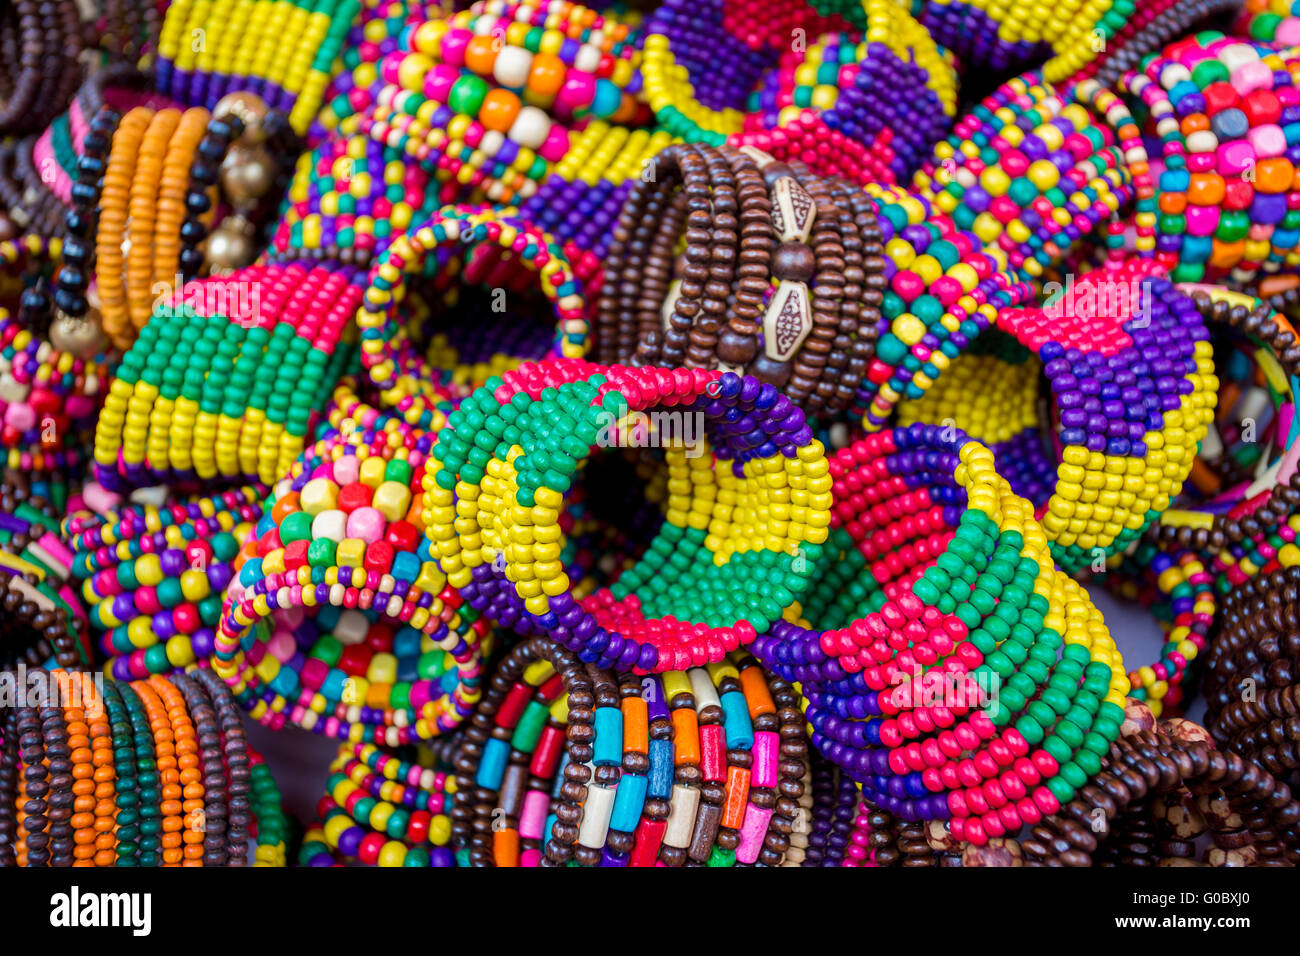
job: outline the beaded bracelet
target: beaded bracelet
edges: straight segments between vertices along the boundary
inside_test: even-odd
[[[801,164],[791,168],[757,152],[674,145],[655,157],[656,176],[633,189],[622,212],[606,266],[613,278],[599,304],[601,354],[606,360],[629,361],[635,352],[638,363],[746,370],[765,383],[780,387],[810,414],[832,414],[846,408],[869,360],[883,287],[880,230],[864,196],[854,205],[851,190],[814,179]],[[687,243],[679,279],[673,279],[669,265],[683,227]],[[699,204],[710,200],[712,214]],[[769,294],[769,278],[779,283]]]
[[[345,740],[367,735],[394,746],[448,732],[469,714],[476,699],[488,628],[451,588],[417,529],[423,501],[411,490],[420,485],[431,437],[390,419],[387,428],[343,433],[318,442],[277,487],[235,569],[215,641],[214,668],[255,718],[276,728],[286,721]],[[280,622],[264,644],[251,626],[277,611]],[[319,605],[313,625],[302,614]]]
[[[984,248],[976,237],[957,228],[949,217],[933,212],[927,201],[900,190],[867,185],[866,190],[877,209],[884,247],[884,276],[889,283],[881,305],[882,317],[874,354],[851,407],[854,415],[862,415],[862,427],[870,432],[884,426],[900,399],[920,397],[958,355],[994,321],[999,309],[1026,303],[1032,295],[1031,288],[1010,269],[1004,252],[996,247]]]
[[[1033,520],[1031,510],[991,468],[991,454],[957,430],[950,440],[939,427],[918,425],[870,436],[832,458],[832,473],[841,486],[835,513],[867,560],[859,616],[847,627],[812,632],[782,621],[753,645],[759,659],[786,679],[801,681],[815,746],[863,783],[864,796],[906,819],[951,819],[953,836],[978,846],[1056,809],[1096,772],[1100,756],[1117,732],[1127,681],[1120,658],[1085,592],[1053,567],[1044,530]],[[994,679],[998,690],[991,700],[986,688]]]
[[[440,246],[455,243],[469,247],[491,242],[518,254],[538,275],[542,290],[555,309],[557,321],[553,350],[555,355],[578,359],[586,353],[588,324],[582,290],[570,272],[562,251],[544,235],[520,220],[488,211],[453,207],[444,209],[427,223],[398,238],[380,260],[372,267],[362,305],[355,318],[361,333],[362,361],[375,387],[380,389],[384,403],[416,422],[427,411],[430,398],[418,377],[410,375],[396,376],[392,310],[402,299],[404,274]]]
[[[694,370],[604,368],[569,360],[541,365],[526,364],[475,392],[453,413],[439,437],[424,482],[424,522],[450,584],[491,619],[524,633],[545,633],[571,649],[587,651],[599,663],[648,673],[713,663],[767,629],[806,588],[829,521],[829,485],[821,443],[813,439],[800,411],[773,389],[747,377]],[[668,520],[641,561],[614,584],[576,602],[558,559],[562,535],[556,523],[576,465],[596,446],[623,443],[626,418],[662,406],[679,409],[660,434],[670,468]],[[688,593],[672,592],[664,571],[690,579]],[[755,600],[747,583],[758,579],[771,591]],[[732,462],[730,469],[711,470],[714,457]]]
[[[6,52],[6,61],[13,64],[14,77],[6,76],[0,94],[4,102],[0,109],[0,135],[9,136],[26,130],[39,129],[67,105],[81,76],[77,61],[84,47],[84,34],[78,5],[72,0],[41,4],[31,0],[15,0],[0,17],[0,48]]]
[[[1295,703],[1295,670],[1300,651],[1295,645],[1296,589],[1297,571],[1291,566],[1246,581],[1227,595],[1221,617],[1223,629],[1209,651],[1204,690],[1207,700],[1206,725],[1220,744],[1256,762],[1279,779],[1285,779],[1300,762],[1300,752],[1293,726]]]
[[[206,105],[210,110],[227,93],[246,89],[263,98],[270,107],[287,113],[292,127],[300,134],[308,128],[319,107],[351,22],[363,7],[359,0],[273,0],[264,6],[246,1],[229,6],[189,0],[180,0],[169,5],[159,34],[155,78],[159,91],[185,103]],[[198,47],[190,41],[198,30],[206,41]]]
[[[1036,73],[1007,82],[957,123],[955,134],[937,145],[934,157],[913,177],[916,188],[961,227],[972,230],[985,245],[996,243],[1008,254],[1011,264],[1033,278],[1061,259],[1074,243],[1088,235],[1134,196],[1139,254],[1150,252],[1155,193],[1138,127],[1118,97],[1089,80],[1059,92]],[[1094,122],[1092,111],[1104,121]]]
[[[999,313],[998,326],[1040,359],[1025,370],[1026,356],[1002,349],[1022,372],[1004,400],[1018,404],[1019,412],[974,399],[970,389],[981,390],[980,360],[965,375],[942,379],[903,419],[950,422],[990,440],[1016,491],[1029,497],[1051,541],[1055,559],[1066,569],[1081,568],[1123,550],[1168,507],[1191,472],[1196,445],[1206,433],[1216,386],[1208,334],[1192,302],[1163,279],[1149,277],[1151,266],[1139,260],[1131,260],[1081,276],[1041,309],[1007,309]],[[1050,384],[1055,466],[1047,465],[1035,409],[1038,368]],[[999,430],[999,426],[1020,419],[1024,424],[1015,432]]]
[[[1257,765],[1233,752],[1216,751],[1205,729],[1182,719],[1158,724],[1146,708],[1135,703],[1128,708],[1124,733],[1112,748],[1104,769],[1079,797],[1032,829],[1028,837],[1019,841],[1028,865],[1179,865],[1196,859],[1195,836],[1209,828],[1214,844],[1204,856],[1209,866],[1293,866],[1300,855],[1300,835],[1296,828],[1300,808],[1286,784],[1275,781]],[[1150,808],[1142,808],[1138,802],[1153,797]],[[1158,857],[1169,853],[1169,862]]]
[[[738,655],[724,663],[643,680],[633,676],[595,681],[591,748],[594,773],[586,784],[576,780],[561,790],[556,816],[561,823],[578,823],[577,829],[557,827],[547,849],[548,858],[559,863],[571,856],[580,865],[650,865],[656,858],[668,866],[783,865],[791,842],[786,835],[803,811],[799,803],[808,769],[797,699],[790,687],[777,680],[771,687],[752,657]]]
[[[1228,509],[1216,508],[1197,509],[1184,502],[1166,511],[1153,531],[1160,544],[1215,552],[1283,526],[1300,500],[1300,479],[1292,462],[1300,447],[1289,434],[1285,437],[1287,453],[1271,464],[1260,479],[1232,489]],[[1300,347],[1288,320],[1256,299],[1217,288],[1191,287],[1187,291],[1211,329],[1220,323],[1262,346],[1256,353],[1256,361],[1273,372],[1274,390],[1295,392],[1293,381],[1300,376]]]
[[[795,30],[812,37],[850,26],[837,16],[827,17],[798,3],[772,2],[734,6],[720,3],[688,10],[674,0],[659,8],[646,25],[644,72],[646,97],[660,124],[679,139],[719,146],[734,134],[734,143],[772,150],[780,159],[800,157],[781,148],[789,142],[785,137],[752,130],[744,135],[745,118],[738,108],[765,68],[775,61]],[[955,108],[956,86],[952,67],[927,33],[901,6],[870,0],[855,12],[864,31],[871,61],[857,73],[839,114],[812,121],[828,131],[831,149],[843,149],[838,133],[849,143],[868,145],[874,140],[898,158],[897,175],[909,175],[908,161],[917,162]],[[810,164],[822,172],[846,172],[831,160],[823,170],[812,138]],[[718,56],[726,58],[727,69],[718,69]],[[882,111],[889,119],[888,125],[880,121]]]
[[[325,795],[317,806],[319,824],[304,839],[299,856],[300,866],[334,866],[336,860],[356,860],[363,864],[390,867],[456,866],[456,858],[449,845],[452,831],[451,808],[457,789],[457,777],[443,769],[444,760],[427,761],[431,766],[403,761],[368,744],[343,744],[332,766]]]
[[[109,488],[118,489],[170,479],[179,483],[248,476],[269,485],[281,478],[302,449],[314,421],[353,351],[340,346],[348,320],[360,301],[361,291],[355,269],[322,263],[311,268],[295,263],[285,266],[258,266],[227,277],[188,283],[171,304],[160,304],[123,362],[105,400],[95,438],[95,476]]]
[[[105,671],[119,680],[143,679],[204,661],[213,654],[215,629],[219,621],[222,595],[234,575],[234,563],[241,543],[249,537],[262,513],[260,492],[248,487],[213,497],[175,500],[159,508],[147,505],[128,506],[101,517],[76,516],[64,523],[73,555],[72,572],[81,581],[92,627],[103,632],[98,643],[106,659]]]
[[[1046,44],[1053,54],[1044,69],[1050,80],[1057,81],[1078,71],[1108,49],[1108,45],[1141,8],[1131,0],[1115,0],[1086,7],[1054,7],[1028,0],[997,4],[988,0],[927,0],[921,4],[917,19],[933,34],[935,41],[950,49],[972,67],[987,66],[1000,71],[1040,58]]]
[[[62,668],[84,667],[91,659],[87,638],[87,616],[74,591],[68,585],[74,558],[60,538],[57,524],[29,504],[15,500],[11,492],[0,496],[0,584],[4,587],[3,607],[15,617],[17,636],[29,630],[33,639],[26,643],[9,634],[0,657],[6,663],[21,660],[33,666],[56,662]]]
[[[1290,78],[1285,58],[1266,49],[1211,33],[1171,45],[1144,65],[1143,72],[1126,75],[1119,89],[1142,103],[1164,145],[1164,169],[1158,176],[1157,257],[1175,281],[1213,281],[1229,275],[1239,281],[1265,268],[1297,261],[1296,245],[1300,240],[1300,219],[1290,208],[1295,163],[1300,157],[1289,145],[1282,127],[1300,113],[1300,94]]]
[[[258,829],[257,864],[283,866],[285,820],[277,791],[260,758],[245,745],[237,708],[223,684],[204,670],[172,682],[158,676],[134,686],[58,671],[35,674],[52,696],[45,706],[7,708],[0,730],[0,860],[6,864],[70,866],[243,865],[248,853],[248,829],[255,819]]]
[[[1199,557],[1190,551],[1163,552],[1148,542],[1141,542],[1132,557],[1127,557],[1116,567],[1107,569],[1103,580],[1108,586],[1115,580],[1114,590],[1121,596],[1153,610],[1166,636],[1157,662],[1129,671],[1130,699],[1145,703],[1158,719],[1167,709],[1176,714],[1184,701],[1184,689],[1189,686],[1188,669],[1206,650],[1216,613],[1217,602],[1212,575]]]

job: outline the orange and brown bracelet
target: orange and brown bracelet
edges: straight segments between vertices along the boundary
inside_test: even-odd
[[[196,729],[187,708],[184,696],[171,682],[158,675],[151,675],[148,682],[158,693],[168,711],[175,739],[175,752],[181,789],[183,829],[181,833],[184,866],[202,866],[205,829],[205,795]]]

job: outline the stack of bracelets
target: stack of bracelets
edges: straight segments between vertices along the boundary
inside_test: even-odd
[[[1300,762],[1300,414],[1300,1],[1271,0],[545,0],[20,0],[0,5],[0,865],[945,867],[1273,865],[1300,864],[1300,806],[1289,791]],[[244,728],[276,760],[319,753],[304,820],[292,821]]]
[[[4,639],[0,646],[0,667],[16,664],[81,668],[91,663],[87,615],[70,582],[74,557],[62,540],[58,522],[51,517],[49,503],[39,496],[29,497],[16,490],[0,490],[0,585],[4,588],[0,604],[8,617]]]
[[[127,867],[184,866],[286,866],[287,825],[278,791],[260,756],[247,744],[237,708],[225,687],[208,671],[131,682],[93,681],[86,675],[54,670],[28,675],[41,678],[42,699],[5,709],[0,735],[0,865]]]
[[[582,663],[555,644],[536,638],[515,648],[500,665],[457,753],[452,833],[468,845],[467,865],[510,866],[670,866],[799,865],[807,838],[792,830],[807,810],[800,802],[809,770],[796,696],[789,684],[768,678],[748,655],[685,672],[671,671],[656,677],[617,676]]]

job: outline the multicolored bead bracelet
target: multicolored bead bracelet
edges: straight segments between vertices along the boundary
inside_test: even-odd
[[[949,819],[953,836],[977,846],[1054,812],[1094,775],[1118,730],[1128,683],[1119,654],[1085,591],[1053,567],[1045,531],[1033,520],[1031,508],[993,470],[991,453],[958,431],[949,439],[938,426],[917,426],[874,434],[837,454],[830,462],[839,490],[834,514],[868,562],[859,580],[860,615],[846,627],[811,632],[783,620],[755,641],[753,650],[769,669],[802,685],[815,746],[862,783],[865,797],[906,819]]]
[[[823,449],[792,402],[752,378],[701,370],[607,367],[567,359],[542,365],[526,364],[475,392],[451,416],[436,445],[424,479],[424,525],[450,584],[492,620],[526,634],[541,633],[603,665],[649,673],[714,663],[766,630],[807,587],[829,523],[830,487]],[[597,447],[621,444],[628,417],[647,414],[669,415],[660,436],[670,468],[668,519],[643,558],[612,585],[577,601],[559,560],[563,537],[557,522],[577,464]]]

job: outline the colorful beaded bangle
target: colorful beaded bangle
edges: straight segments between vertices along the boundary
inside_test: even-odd
[[[292,127],[300,133],[306,130],[320,107],[323,94],[336,65],[350,24],[363,7],[359,0],[244,0],[228,5],[203,3],[199,0],[179,0],[168,6],[159,37],[154,79],[160,92],[184,103],[202,104],[211,109],[227,93],[247,89],[264,99],[270,107],[288,113]],[[195,45],[190,38],[202,34],[206,42]]]
[[[256,266],[225,277],[192,282],[155,307],[155,315],[124,359],[105,399],[95,436],[96,479],[113,490],[168,480],[177,483],[248,477],[269,485],[283,476],[301,451],[315,419],[353,351],[341,343],[362,295],[357,270],[329,263]]]
[[[305,866],[328,866],[338,859],[385,867],[454,867],[457,861],[449,845],[452,831],[451,809],[457,790],[457,778],[443,769],[405,762],[368,744],[343,744],[332,766],[325,795],[316,808],[321,824],[305,837],[298,861]]]
[[[1292,433],[1296,427],[1294,416],[1285,441],[1286,453],[1270,464],[1260,479],[1233,488],[1226,494],[1227,509],[1191,507],[1186,501],[1164,512],[1154,532],[1159,543],[1217,553],[1239,542],[1281,528],[1300,501],[1300,474],[1294,467],[1300,448]],[[1300,371],[1300,348],[1290,322],[1257,299],[1218,288],[1191,286],[1186,289],[1212,331],[1222,324],[1262,347],[1254,353],[1274,393],[1294,394]],[[1235,409],[1237,402],[1224,402]]]
[[[1117,581],[1114,588],[1120,596],[1153,610],[1166,637],[1157,662],[1129,671],[1130,698],[1145,703],[1157,718],[1168,709],[1174,713],[1182,709],[1188,669],[1205,651],[1215,617],[1217,601],[1212,576],[1201,559],[1188,550],[1167,554],[1147,542],[1141,542],[1132,557],[1127,557],[1116,567],[1108,568],[1103,581],[1110,586],[1113,576]]]
[[[386,405],[406,416],[408,421],[425,413],[431,399],[418,377],[395,375],[392,311],[402,298],[404,274],[440,246],[457,243],[468,247],[491,243],[513,252],[537,272],[543,292],[553,304],[557,315],[554,355],[578,359],[586,352],[588,327],[582,290],[571,273],[563,253],[549,238],[522,221],[487,210],[477,211],[455,207],[441,211],[429,222],[399,237],[371,270],[366,291],[355,319],[361,332],[362,361]]]
[[[830,463],[839,490],[834,514],[867,560],[858,616],[848,627],[811,632],[784,621],[754,642],[755,653],[774,672],[801,683],[815,746],[863,784],[864,796],[906,819],[950,819],[953,836],[978,846],[1054,811],[1093,776],[1118,728],[1128,682],[1114,644],[1083,589],[1054,568],[1044,532],[1032,518],[1032,510],[992,468],[992,454],[959,432],[950,440],[938,426],[917,426],[872,435],[837,454]]]
[[[564,823],[553,812],[561,788],[590,780],[591,770],[580,758],[591,753],[593,677],[577,658],[560,646],[537,637],[515,646],[500,662],[466,728],[454,761],[456,790],[452,818],[452,837],[461,866],[550,866],[550,855],[544,852],[556,831],[576,836],[573,812],[566,810]]]
[[[256,719],[278,728],[286,721],[344,740],[367,736],[394,746],[448,732],[468,715],[476,700],[488,628],[450,587],[416,528],[423,508],[419,487],[432,438],[391,420],[388,428],[339,434],[319,441],[275,488],[226,593],[226,604],[216,639],[214,667]],[[276,625],[264,642],[251,626],[275,613]],[[318,606],[313,621],[304,621],[305,613]]]
[[[1032,498],[1059,564],[1071,571],[1123,550],[1168,507],[1190,474],[1197,447],[1211,419],[1216,386],[1209,335],[1193,302],[1162,279],[1149,277],[1153,268],[1143,260],[1130,260],[1071,281],[1041,309],[1007,309],[998,314],[998,327],[1037,356],[1052,392],[1051,407],[1056,478],[1049,498]],[[1025,475],[1023,442],[1014,441],[1003,450],[1022,490],[1034,490],[1045,484],[1046,475]],[[983,409],[939,402],[961,428]]]
[[[1144,63],[1142,72],[1126,75],[1119,88],[1148,110],[1150,125],[1163,144],[1163,169],[1156,177],[1158,202],[1156,256],[1175,281],[1213,281],[1230,275],[1237,282],[1262,270],[1300,261],[1300,215],[1290,209],[1295,166],[1300,152],[1289,145],[1285,131],[1300,115],[1300,91],[1291,80],[1285,56],[1211,32],[1173,44]]]
[[[984,246],[975,236],[956,227],[950,218],[932,210],[928,202],[902,190],[869,185],[865,188],[876,208],[884,246],[884,276],[888,283],[881,306],[882,316],[874,355],[858,388],[851,410],[862,417],[862,427],[870,432],[885,426],[896,404],[904,398],[918,399],[964,349],[994,322],[999,309],[1029,302],[1033,291],[1009,266],[1003,250]]]
[[[913,177],[916,188],[961,228],[969,229],[986,245],[996,244],[1006,252],[1012,265],[1034,279],[1061,260],[1074,244],[1085,238],[1135,196],[1140,252],[1148,249],[1154,190],[1138,128],[1124,106],[1114,95],[1088,80],[1059,93],[1036,74],[1011,80],[958,121],[955,133],[936,147],[934,158]]]
[[[577,829],[557,827],[547,849],[547,858],[560,863],[570,857],[580,865],[619,866],[665,864],[669,866],[797,865],[798,859],[785,860],[791,845],[787,835],[803,812],[799,803],[808,769],[797,696],[786,683],[768,680],[749,655],[737,655],[722,663],[647,679],[629,675],[595,680],[591,748],[592,776],[585,784],[575,779],[562,789],[556,815],[561,824],[577,822]]]
[[[525,633],[545,633],[571,649],[584,651],[603,664],[649,673],[713,663],[766,630],[809,585],[810,566],[824,541],[831,503],[822,447],[789,400],[751,378],[700,370],[628,369],[569,360],[541,365],[527,364],[474,392],[450,418],[438,439],[424,482],[424,523],[449,582],[491,619]],[[577,464],[597,446],[622,443],[627,418],[658,408],[674,409],[662,435],[670,470],[669,517],[647,554],[613,585],[578,601],[558,560],[563,537],[557,522]],[[685,574],[691,588],[673,591],[668,579]],[[748,588],[756,580],[769,590],[757,600]],[[694,428],[693,450],[683,447]],[[732,463],[713,472],[713,461]]]
[[[72,572],[81,582],[92,628],[102,632],[98,645],[107,659],[105,671],[120,680],[142,679],[191,666],[212,656],[223,593],[234,575],[233,565],[242,542],[251,536],[261,513],[261,496],[255,488],[248,487],[211,497],[176,500],[160,507],[145,505],[128,506],[97,518],[82,514],[64,523],[73,555]]]

